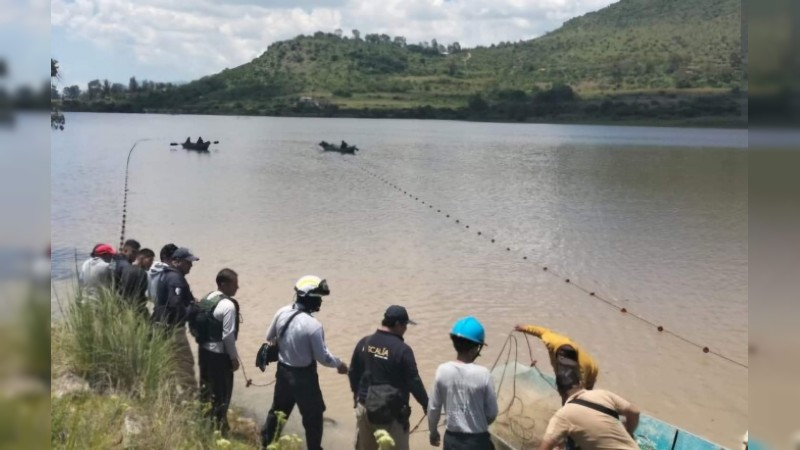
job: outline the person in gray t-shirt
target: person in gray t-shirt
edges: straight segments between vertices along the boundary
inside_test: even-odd
[[[82,300],[98,301],[101,291],[111,288],[112,282],[112,274],[108,266],[116,252],[110,245],[104,244],[97,244],[93,249],[89,259],[84,262],[79,273],[79,285],[81,289],[82,296]]]
[[[437,429],[442,407],[446,410],[447,422],[444,443],[444,450],[494,450],[488,430],[489,425],[494,422],[498,412],[496,395],[489,370],[474,363],[485,343],[485,334],[483,326],[474,317],[467,317],[457,321],[451,332],[451,338],[457,354],[457,360],[445,363],[438,367],[429,402],[428,420],[430,433],[430,445],[438,447],[442,441]]]

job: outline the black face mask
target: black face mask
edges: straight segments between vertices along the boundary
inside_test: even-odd
[[[474,359],[473,358],[473,362],[478,359],[481,355],[482,350],[484,347],[485,346],[481,345],[478,347],[478,351]]]
[[[306,296],[297,298],[297,303],[303,305],[305,309],[309,312],[317,312],[321,309],[322,298],[317,296]]]

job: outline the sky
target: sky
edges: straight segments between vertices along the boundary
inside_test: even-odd
[[[566,20],[608,6],[613,0],[134,0],[51,0],[50,5],[50,52],[62,65],[62,86],[77,84],[83,86],[92,79],[106,79],[127,84],[130,77],[168,82],[186,82],[246,63],[263,53],[271,43],[318,31],[332,32],[340,28],[348,37],[355,28],[363,34],[374,33],[405,36],[410,43],[434,40],[447,44],[456,41],[464,47],[530,39],[557,28]]]

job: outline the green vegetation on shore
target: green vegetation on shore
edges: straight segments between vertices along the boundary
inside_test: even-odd
[[[237,418],[231,421],[231,437],[224,439],[215,433],[209,420],[204,417],[205,407],[177,389],[174,359],[174,343],[166,334],[154,330],[149,322],[110,293],[104,293],[99,300],[82,303],[79,299],[70,306],[63,320],[54,326],[51,332],[52,348],[51,449],[97,449],[120,448],[143,449],[253,449],[258,444],[254,426],[246,433]]]
[[[24,294],[24,299],[18,304],[14,299],[15,288],[7,290],[11,300],[7,306],[5,321],[0,322],[0,338],[4,344],[0,354],[3,360],[0,370],[0,388],[2,392],[0,399],[0,449],[30,449],[47,447],[47,434],[49,430],[50,400],[47,394],[50,380],[50,342],[48,335],[50,324],[50,311],[49,298],[41,287],[35,287]],[[21,306],[20,311],[16,310],[16,306]]]
[[[93,80],[85,92],[74,86],[63,89],[63,109],[75,111],[139,112],[311,116],[426,118],[503,121],[638,121],[657,122],[682,121],[745,124],[746,91],[740,33],[741,5],[734,0],[623,0],[604,9],[566,22],[561,28],[533,40],[467,49],[456,43],[408,43],[404,37],[373,34],[318,33],[272,44],[263,54],[247,64],[179,86],[131,79],[127,85]]]

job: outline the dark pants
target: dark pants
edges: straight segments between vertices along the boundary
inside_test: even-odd
[[[266,421],[262,430],[262,445],[267,446],[275,436],[278,421],[275,413],[281,410],[288,418],[296,403],[302,416],[302,421],[306,435],[306,443],[308,450],[322,450],[321,443],[323,431],[323,413],[326,409],[319,384],[316,364],[303,368],[294,368],[279,363],[277,368],[273,404],[267,415]]]
[[[212,409],[208,412],[215,422],[215,426],[219,428],[226,435],[228,430],[227,413],[232,395],[234,374],[232,363],[228,355],[211,352],[201,347],[199,351],[200,387],[200,402],[211,403]]]
[[[482,433],[461,433],[446,431],[443,440],[443,450],[494,450],[495,448],[491,440],[491,436],[488,432]]]

